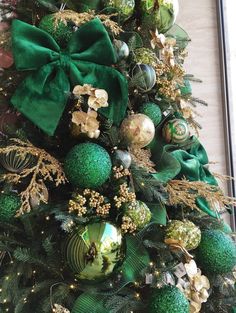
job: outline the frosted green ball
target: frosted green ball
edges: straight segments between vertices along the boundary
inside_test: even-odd
[[[177,287],[173,286],[164,286],[163,288],[154,290],[152,293],[151,298],[149,301],[149,306],[148,313],[188,313],[190,312],[190,308],[189,303],[187,299],[184,295]]]
[[[60,46],[64,47],[68,43],[72,36],[73,32],[73,28],[72,24],[68,22],[67,26],[64,22],[60,21],[59,20],[57,24],[55,24],[55,16],[54,14],[50,14],[43,17],[39,24],[39,28],[45,31],[51,35]]]
[[[148,116],[153,122],[155,126],[155,127],[161,122],[162,118],[162,112],[159,106],[154,103],[150,102],[146,103],[144,103],[141,107],[139,111],[144,114]]]
[[[73,147],[66,157],[64,165],[64,170],[66,175],[68,179],[75,187],[96,189],[106,182],[110,175],[112,166],[111,160],[109,155],[107,151],[102,147],[96,144],[92,143],[83,143]]]
[[[172,220],[168,225],[166,231],[165,239],[170,239],[177,240],[181,241],[183,245],[187,250],[191,250],[197,248],[200,243],[201,239],[201,232],[199,228],[193,223],[190,221],[186,220],[182,221],[178,220]]]
[[[236,264],[236,246],[231,237],[219,230],[207,230],[202,232],[202,237],[200,245],[196,251],[197,263],[201,269],[208,273],[218,274],[222,274],[226,273],[231,272]]]
[[[146,204],[144,202],[140,201],[136,201],[134,205],[128,205],[126,209],[125,210],[125,215],[130,217],[137,228],[139,230],[145,227],[150,221],[152,216],[150,210]]]
[[[21,205],[21,201],[19,196],[14,194],[9,194],[3,193],[1,194],[0,195],[0,220],[6,222],[10,221],[15,215],[17,211],[20,207]]]

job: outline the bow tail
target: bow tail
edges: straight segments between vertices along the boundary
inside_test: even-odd
[[[68,98],[68,94],[70,90],[70,84],[64,70],[59,68],[56,71],[51,65],[46,65],[36,72],[35,72],[27,77],[18,88],[12,98],[11,101],[14,107],[41,129],[49,135],[52,136],[54,133],[65,108],[66,103]]]

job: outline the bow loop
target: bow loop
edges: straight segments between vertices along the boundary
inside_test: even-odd
[[[100,109],[99,112],[117,124],[121,122],[125,116],[128,100],[128,90],[126,78],[114,68],[110,67],[116,60],[116,55],[108,34],[102,23],[99,19],[95,19],[80,27],[73,35],[66,49],[62,50],[51,36],[44,31],[18,20],[13,21],[12,33],[13,49],[15,63],[18,70],[33,70],[17,89],[11,100],[12,104],[22,113],[40,128],[49,135],[53,135],[56,129],[66,105],[68,98],[69,91],[76,85],[90,84],[97,88],[105,89],[108,94],[109,107]]]

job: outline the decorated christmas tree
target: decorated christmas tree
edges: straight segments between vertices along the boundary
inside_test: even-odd
[[[199,124],[194,114],[205,102],[192,94],[191,84],[201,81],[183,69],[190,39],[186,31],[175,23],[179,8],[177,0],[71,0],[66,2],[54,0],[1,0],[0,31],[0,65],[1,69],[0,116],[0,312],[21,313],[192,313],[203,312],[232,313],[236,304],[236,251],[232,230],[222,219],[220,213],[225,210],[230,211],[236,200],[224,195],[217,181],[221,176],[210,172],[207,154],[198,137]]]

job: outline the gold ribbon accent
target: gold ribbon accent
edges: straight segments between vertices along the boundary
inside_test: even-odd
[[[171,239],[165,239],[165,243],[169,246],[171,250],[176,251],[181,250],[184,254],[187,262],[193,259],[193,256],[188,252],[184,246],[183,242],[179,240]]]

